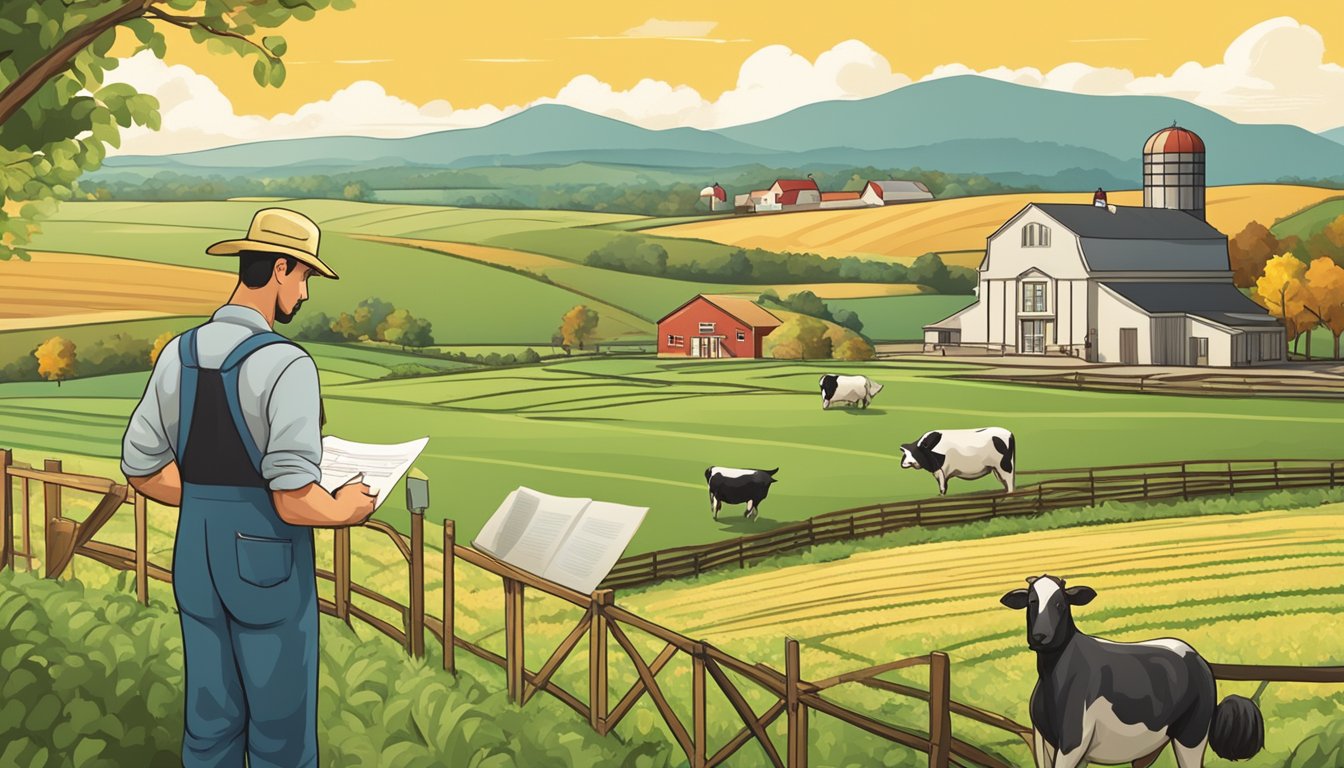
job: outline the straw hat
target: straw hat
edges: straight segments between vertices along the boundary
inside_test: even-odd
[[[323,276],[338,280],[337,274],[317,257],[320,232],[318,226],[312,220],[300,213],[285,208],[265,208],[256,212],[245,238],[219,242],[210,246],[205,252],[211,255],[230,256],[246,251],[275,253],[292,257],[309,266]]]

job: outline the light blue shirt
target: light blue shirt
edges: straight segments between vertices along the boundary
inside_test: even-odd
[[[314,361],[300,348],[290,344],[272,344],[255,352],[242,363],[239,372],[239,396],[245,422],[263,456],[261,471],[271,490],[292,490],[320,481],[321,441],[319,378]],[[158,358],[145,391],[130,420],[123,441],[121,469],[127,477],[150,476],[175,460],[178,436],[181,362],[178,347],[180,335],[166,344]],[[257,310],[237,305],[225,305],[196,333],[200,367],[217,369],[238,344],[254,334],[271,330]]]

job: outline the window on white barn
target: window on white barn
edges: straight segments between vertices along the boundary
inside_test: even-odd
[[[1050,229],[1041,223],[1032,222],[1023,227],[1022,232],[1022,247],[1048,247],[1050,244]]]
[[[1027,282],[1022,284],[1022,312],[1046,312],[1046,284],[1042,282]]]
[[[713,322],[699,322],[699,334],[713,334],[715,331],[716,324]]]
[[[739,342],[746,342],[746,335],[744,331],[739,330],[736,334],[737,340]]]

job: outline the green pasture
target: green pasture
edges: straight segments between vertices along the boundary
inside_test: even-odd
[[[1344,194],[1340,197],[1323,201],[1273,224],[1270,229],[1277,237],[1282,238],[1292,235],[1300,238],[1304,241],[1324,229],[1324,227],[1336,218],[1344,214]]]
[[[839,309],[848,309],[858,314],[863,323],[863,334],[877,341],[902,341],[921,340],[923,336],[923,326],[940,320],[968,306],[976,300],[974,296],[923,294],[907,296],[859,298],[855,299],[833,299],[825,301],[833,312]]]
[[[841,508],[936,494],[936,484],[926,473],[899,469],[899,445],[930,430],[1001,425],[1016,433],[1020,468],[1031,469],[1204,459],[1338,457],[1337,438],[1344,416],[1332,406],[1308,401],[1131,395],[1046,389],[958,380],[951,376],[971,367],[924,360],[855,364],[589,358],[504,369],[487,369],[409,379],[360,381],[352,368],[323,386],[329,433],[356,440],[392,443],[427,435],[432,439],[418,465],[435,481],[433,519],[455,518],[463,532],[474,533],[509,491],[522,484],[550,493],[648,506],[652,511],[631,547],[632,552],[722,539]],[[6,444],[45,455],[117,456],[126,419],[143,387],[144,373],[65,382],[0,385],[0,432]],[[759,520],[745,521],[740,507],[726,507],[716,522],[709,512],[703,473],[711,465],[781,469]],[[887,386],[869,409],[820,409],[818,375],[835,370],[866,373]],[[953,494],[997,487],[995,480],[952,481]],[[315,350],[320,368],[332,367],[321,347]],[[393,508],[386,511],[397,522],[405,513]]]

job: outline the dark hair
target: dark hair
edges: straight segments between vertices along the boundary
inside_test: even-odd
[[[283,259],[286,263],[285,273],[289,274],[298,266],[298,260],[292,257],[271,252],[255,251],[240,251],[239,255],[239,279],[242,284],[250,288],[261,288],[270,282],[277,261]]]

